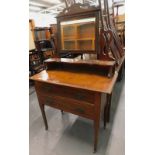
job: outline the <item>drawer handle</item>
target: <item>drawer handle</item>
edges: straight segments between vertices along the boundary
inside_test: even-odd
[[[81,114],[84,114],[86,112],[84,110],[80,108],[77,108],[73,110],[75,110],[75,111]]]
[[[85,98],[83,94],[77,94],[76,93],[75,98],[79,100],[84,100],[84,98]]]

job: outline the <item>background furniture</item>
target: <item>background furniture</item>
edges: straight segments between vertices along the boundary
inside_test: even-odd
[[[120,1],[116,2],[113,0],[112,6],[113,14],[113,18],[114,24],[115,26],[121,41],[122,45],[125,46],[125,14],[119,14],[119,10],[122,6],[123,8],[125,4],[125,1]]]
[[[46,27],[36,27],[33,29],[32,30],[34,34],[34,38],[35,46],[38,52],[39,51],[41,53],[41,57],[42,61],[47,60],[45,59],[51,58],[54,54],[55,46],[53,40],[51,39],[50,28]]]
[[[29,75],[31,76],[35,74],[40,72],[45,69],[45,68],[42,61],[39,51],[34,50],[30,50],[29,53]]]

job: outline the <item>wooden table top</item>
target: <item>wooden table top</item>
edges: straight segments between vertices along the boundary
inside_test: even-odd
[[[94,91],[97,92],[106,93],[110,94],[111,93],[117,78],[118,74],[117,71],[112,78],[109,78],[98,74],[92,73],[92,74],[85,72],[74,72],[59,70],[51,70],[45,71],[45,70],[35,75],[30,78],[31,80],[44,82],[53,84],[65,86],[77,88]]]

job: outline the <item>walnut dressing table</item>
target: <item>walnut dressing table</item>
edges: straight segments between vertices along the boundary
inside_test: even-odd
[[[44,109],[44,105],[59,109],[63,111],[69,112],[73,114],[87,118],[94,121],[94,153],[97,149],[97,144],[100,125],[100,118],[103,118],[104,122],[104,127],[106,127],[106,123],[109,119],[109,112],[111,96],[112,91],[117,79],[118,73],[114,71],[111,77],[105,76],[104,67],[105,69],[107,64],[107,66],[114,67],[116,63],[112,62],[111,65],[109,62],[105,63],[98,63],[101,61],[93,61],[87,62],[80,60],[80,62],[70,59],[59,59],[51,59],[46,61],[47,69],[31,77],[31,79],[35,81],[35,87],[40,107],[46,130],[48,129],[48,125]],[[78,66],[81,64],[85,66]],[[71,66],[71,68],[68,67]],[[105,98],[106,95],[106,100]]]

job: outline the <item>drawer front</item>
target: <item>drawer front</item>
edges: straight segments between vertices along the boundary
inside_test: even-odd
[[[38,94],[38,97],[41,104],[43,104],[59,109],[75,114],[81,116],[91,119],[95,118],[94,117],[94,106],[93,104],[89,104],[84,102],[82,102],[72,99],[59,96],[51,95],[49,96]]]
[[[90,91],[84,90],[68,87],[56,85],[49,84],[47,83],[37,82],[36,81],[35,86],[37,92],[42,94],[49,95],[49,96],[53,94],[59,96],[70,98],[72,98],[80,101],[84,101],[88,102],[92,104],[94,103],[94,92]]]

